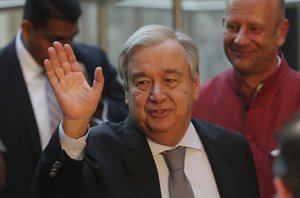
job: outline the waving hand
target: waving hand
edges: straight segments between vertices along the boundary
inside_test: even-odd
[[[81,71],[71,46],[67,44],[63,46],[58,42],[54,42],[52,47],[48,48],[49,59],[45,60],[44,63],[45,69],[59,104],[63,112],[63,127],[66,134],[73,138],[79,138],[85,134],[90,120],[97,107],[102,91],[104,83],[104,78],[100,67],[96,68],[93,85],[94,86],[90,87],[83,74]]]

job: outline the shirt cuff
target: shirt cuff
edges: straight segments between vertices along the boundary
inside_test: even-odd
[[[64,131],[62,125],[62,121],[59,126],[59,139],[63,150],[65,150],[65,151],[71,159],[78,160],[78,161],[83,159],[85,154],[84,149],[86,145],[86,141],[89,133],[90,127],[88,127],[88,132],[82,137],[78,139],[74,139],[66,135]]]

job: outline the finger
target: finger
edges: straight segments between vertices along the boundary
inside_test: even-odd
[[[56,42],[53,43],[53,47],[51,49],[51,46],[48,50],[49,57],[52,64],[52,66],[56,75],[59,79],[63,77],[64,75],[64,70],[61,63],[59,55],[64,50],[61,44],[61,43],[56,41]]]
[[[71,66],[71,71],[76,72],[80,72],[81,70],[79,64],[76,59],[76,57],[72,48],[69,44],[65,44],[64,47],[65,50],[67,55],[68,60]]]
[[[55,68],[59,67],[59,63],[60,64],[58,59],[56,51],[53,47],[49,47],[48,50],[49,59],[52,66],[52,69],[55,70]]]
[[[53,70],[57,78],[61,78],[64,74],[63,69],[61,67],[55,48],[51,47],[49,48],[48,49],[49,59]]]
[[[47,75],[49,79],[56,77],[52,66],[50,60],[46,59],[44,61],[44,67]]]
[[[53,45],[57,52],[58,58],[61,64],[63,70],[66,75],[68,73],[71,72],[71,67],[68,59],[67,54],[61,43],[57,41],[56,40],[53,44]]]
[[[44,61],[44,65],[46,72],[47,76],[49,80],[53,87],[54,86],[58,83],[58,78],[57,78],[52,66],[51,62],[49,62],[51,61],[47,59]]]
[[[99,98],[101,96],[103,87],[104,85],[104,79],[102,69],[101,67],[97,67],[95,71],[94,79],[93,83],[93,87],[92,88]]]

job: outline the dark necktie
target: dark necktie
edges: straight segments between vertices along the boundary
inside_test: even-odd
[[[162,153],[168,167],[170,173],[169,176],[169,188],[170,198],[194,198],[194,194],[190,183],[184,172],[184,164],[186,147],[179,147],[173,150],[167,151],[166,151]]]

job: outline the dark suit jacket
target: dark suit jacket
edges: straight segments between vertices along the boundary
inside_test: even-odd
[[[15,46],[15,41],[14,41],[0,51],[0,137],[6,147],[7,151],[4,155],[7,168],[6,181],[6,187],[3,193],[0,193],[0,198],[31,198],[30,186],[32,182],[34,171],[42,151],[39,134],[31,103],[17,56]],[[93,79],[95,66],[102,66],[104,75],[106,79],[103,92],[103,98],[110,98],[109,105],[109,113],[108,118],[118,121],[123,120],[127,113],[127,108],[124,102],[124,95],[122,87],[116,80],[116,71],[109,64],[105,54],[98,48],[74,44],[74,50],[79,61],[83,63],[86,67],[87,72],[91,79]]]
[[[76,161],[72,160],[61,150],[57,133],[53,136],[48,146],[45,150],[38,166],[34,184],[33,186],[39,197],[71,197],[92,198],[106,197],[115,198],[159,198],[161,195],[158,175],[155,163],[149,146],[144,134],[136,127],[129,116],[123,124],[105,123],[91,129],[86,150],[86,154],[83,161]],[[202,141],[212,168],[221,198],[254,198],[259,197],[257,180],[250,148],[247,142],[240,134],[231,132],[217,126],[197,120],[192,121]],[[48,175],[54,172],[54,178]],[[61,165],[59,167],[55,166],[55,162]]]

